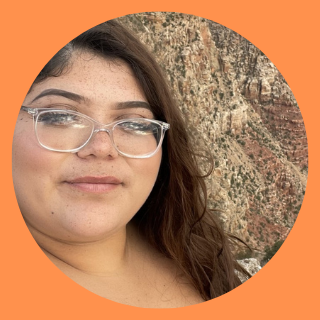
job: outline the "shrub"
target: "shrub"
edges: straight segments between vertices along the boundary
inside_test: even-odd
[[[236,256],[236,260],[241,260],[249,258],[252,258],[253,253],[254,252],[249,249],[244,249],[244,250],[237,253]]]
[[[265,250],[265,254],[263,260],[264,262],[268,262],[276,253],[280,248],[284,241],[283,240],[279,240],[270,248],[268,245]]]

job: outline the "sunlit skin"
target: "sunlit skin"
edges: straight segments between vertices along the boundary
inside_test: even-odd
[[[31,233],[44,252],[65,274],[90,291],[115,301],[132,305],[147,307],[174,307],[198,303],[202,301],[192,288],[177,276],[177,270],[173,263],[149,247],[129,222],[146,200],[152,189],[157,177],[162,155],[161,150],[149,159],[132,159],[119,155],[112,145],[108,134],[99,131],[83,149],[75,153],[62,153],[46,150],[39,145],[33,130],[33,119],[27,112],[21,111],[17,121],[13,143],[13,178],[17,198],[22,214]],[[130,68],[122,61],[107,61],[87,53],[74,53],[72,60],[72,67],[68,72],[58,77],[49,78],[33,87],[23,102],[24,106],[35,108],[61,108],[75,110],[85,114],[100,122],[106,124],[124,118],[155,118],[147,104],[146,98]]]

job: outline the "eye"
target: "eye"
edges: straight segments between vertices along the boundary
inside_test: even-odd
[[[157,124],[154,123],[147,120],[145,120],[141,119],[141,121],[137,120],[130,120],[123,122],[122,122],[117,125],[117,129],[119,129],[127,133],[129,133],[139,135],[145,135],[154,134],[157,130]]]
[[[44,112],[40,114],[38,118],[38,122],[40,122],[44,125],[53,126],[68,126],[77,124],[81,123],[81,119],[82,118],[77,115],[71,113],[60,111],[58,111],[53,112]]]

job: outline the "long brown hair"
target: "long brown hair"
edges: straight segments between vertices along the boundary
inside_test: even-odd
[[[121,59],[127,62],[132,69],[144,92],[156,119],[170,123],[170,129],[167,133],[163,143],[162,162],[156,183],[148,199],[133,219],[145,237],[152,245],[169,258],[173,259],[205,300],[217,297],[233,289],[241,284],[236,270],[248,277],[249,275],[235,260],[231,251],[231,242],[235,238],[224,233],[214,212],[207,207],[207,192],[203,176],[198,163],[198,156],[193,149],[180,111],[173,98],[161,69],[143,44],[125,28],[115,21],[108,21],[85,32],[74,39],[58,52],[47,64],[39,74],[33,84],[39,83],[49,77],[56,77],[67,71],[71,65],[73,52],[77,50],[87,50],[107,59]],[[212,166],[212,158],[207,156],[208,163]]]

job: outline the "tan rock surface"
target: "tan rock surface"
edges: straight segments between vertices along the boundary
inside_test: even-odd
[[[211,207],[222,209],[220,217],[226,230],[238,235],[262,253],[254,255],[261,259],[265,247],[285,238],[294,224],[302,202],[307,180],[308,151],[306,134],[300,110],[289,87],[273,63],[257,48],[238,34],[216,23],[198,17],[176,13],[159,13],[136,14],[117,19],[137,33],[138,37],[149,47],[166,73],[174,94],[187,121],[189,129],[199,146],[205,144],[213,154],[215,159],[215,170],[207,180]]]

